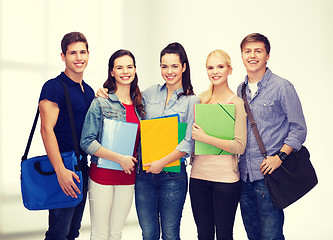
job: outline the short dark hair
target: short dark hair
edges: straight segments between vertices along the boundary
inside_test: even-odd
[[[183,93],[178,94],[178,98],[183,95],[192,95],[194,94],[193,89],[193,87],[191,83],[190,71],[190,67],[188,59],[186,52],[184,48],[180,43],[176,42],[168,44],[161,52],[160,55],[160,63],[162,58],[165,54],[177,54],[179,57],[182,64],[182,65],[186,64],[186,68],[185,70],[182,74],[182,79]]]
[[[71,33],[67,33],[63,38],[61,42],[61,46],[62,52],[65,56],[69,45],[73,43],[80,42],[81,42],[85,43],[87,51],[88,51],[88,43],[86,38],[82,33],[78,32],[69,32]]]
[[[263,42],[265,46],[266,53],[269,54],[270,52],[271,46],[270,48],[270,43],[267,37],[259,33],[252,33],[248,35],[241,41],[240,47],[242,52],[244,47],[247,43],[252,42]]]

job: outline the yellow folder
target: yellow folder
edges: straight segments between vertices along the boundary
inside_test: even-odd
[[[140,121],[141,138],[142,156],[142,161],[143,165],[160,159],[166,156],[172,152],[176,148],[178,144],[178,117],[169,117],[165,118],[161,118],[144,120]],[[176,166],[180,165],[179,160],[177,160],[165,166],[167,167]],[[146,170],[150,167],[143,167],[144,170]]]

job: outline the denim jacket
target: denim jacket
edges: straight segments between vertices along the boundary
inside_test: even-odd
[[[110,93],[112,94],[108,94],[108,99],[100,98],[95,98],[92,102],[88,111],[86,115],[82,130],[81,138],[80,143],[81,148],[87,153],[92,156],[90,161],[97,164],[98,157],[94,156],[95,152],[101,147],[100,141],[101,142],[103,126],[103,122],[105,118],[110,119],[121,121],[126,121],[126,109],[119,100],[115,93]],[[138,144],[137,155],[138,165],[136,169],[138,170],[141,163],[141,146],[142,145]],[[136,115],[140,121],[141,118],[135,108]]]

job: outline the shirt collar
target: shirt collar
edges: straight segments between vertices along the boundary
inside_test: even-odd
[[[108,97],[113,101],[120,101],[116,94],[114,93],[116,92],[112,92],[108,94]]]
[[[70,78],[63,72],[61,72],[61,74],[59,76],[62,80],[66,82],[69,86],[74,86],[78,84],[80,84],[74,81]],[[82,85],[85,85],[85,83],[82,79]]]
[[[178,93],[179,94],[183,92],[183,87],[180,87],[180,88],[174,91],[174,92],[178,97]],[[164,84],[163,84],[160,90],[161,91],[167,91],[166,83]]]
[[[266,66],[266,70],[264,75],[260,81],[258,82],[258,86],[261,85],[263,87],[265,87],[267,84],[270,78],[272,73],[270,69],[267,67]],[[248,84],[248,76],[246,76],[245,79],[245,83]]]

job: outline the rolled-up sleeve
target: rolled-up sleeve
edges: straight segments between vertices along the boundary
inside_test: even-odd
[[[82,130],[81,138],[80,143],[81,148],[88,154],[92,156],[101,146],[101,144],[97,141],[99,133],[101,132],[100,130],[102,127],[102,122],[99,103],[96,98],[94,99],[91,104],[89,109],[86,115]]]
[[[194,141],[192,138],[192,126],[194,122],[194,114],[195,104],[196,104],[200,103],[199,99],[195,96],[194,95],[190,97],[189,97],[187,109],[187,114],[185,122],[187,123],[187,128],[185,138],[180,142],[176,148],[178,150],[182,152],[186,152],[187,153],[185,157],[185,158],[189,157],[194,150]]]
[[[286,115],[289,123],[289,132],[287,137],[284,142],[286,144],[297,150],[299,150],[305,141],[307,133],[307,128],[302,108],[300,100],[295,89],[291,83],[285,86],[281,103],[282,108]]]

